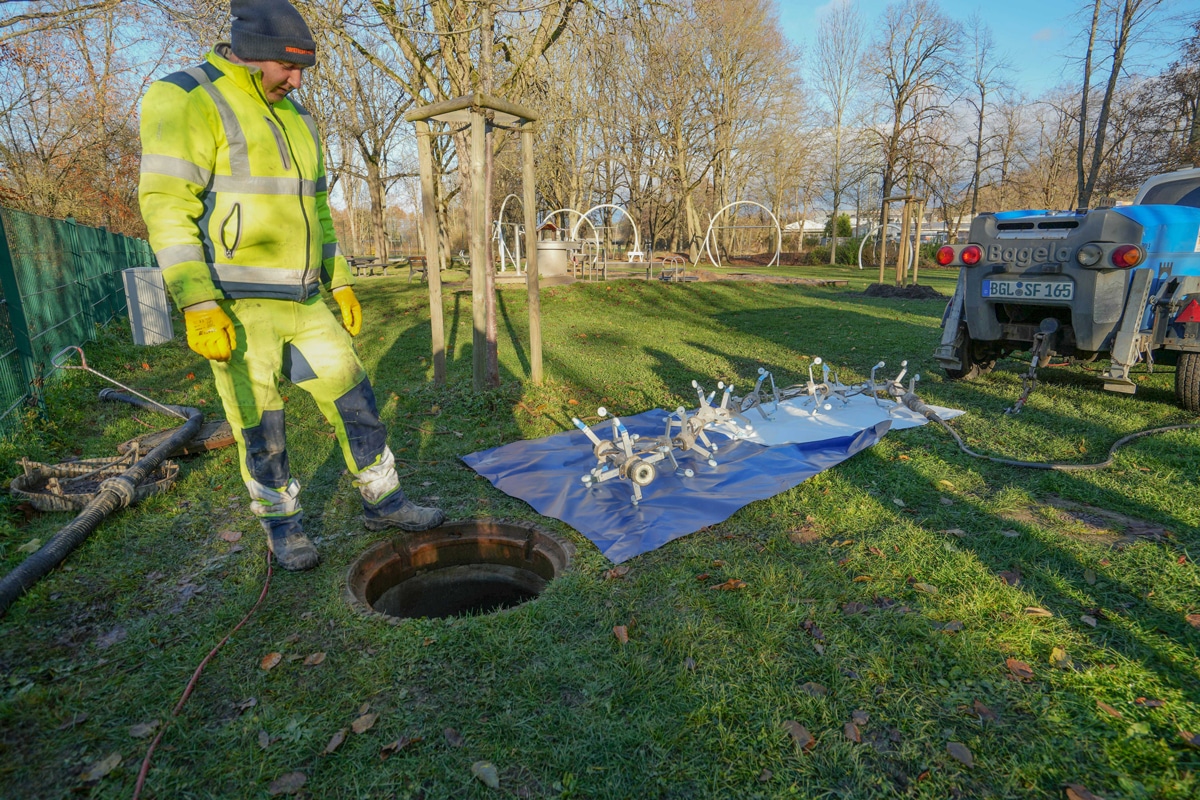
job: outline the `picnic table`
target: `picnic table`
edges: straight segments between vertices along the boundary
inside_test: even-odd
[[[419,258],[423,262],[423,257],[396,256],[384,260],[372,257],[348,257],[347,261],[352,273],[357,277],[375,275],[377,269],[380,275],[389,276],[388,268],[409,268],[410,281],[413,273],[412,262],[415,258]]]

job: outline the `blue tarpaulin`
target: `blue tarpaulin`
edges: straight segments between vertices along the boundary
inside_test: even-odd
[[[774,496],[839,463],[877,442],[892,424],[885,420],[854,433],[821,441],[768,446],[716,436],[718,466],[713,468],[695,454],[675,452],[681,468],[692,468],[694,477],[676,475],[661,461],[657,479],[643,489],[644,498],[638,506],[631,503],[631,485],[623,479],[613,479],[589,488],[579,479],[596,465],[591,444],[582,431],[574,430],[535,440],[519,441],[464,456],[463,461],[504,493],[529,503],[538,513],[564,521],[589,539],[611,560],[617,564],[725,519],[750,502]],[[622,420],[630,433],[648,437],[663,435],[667,413],[656,409]],[[596,428],[601,439],[609,435],[608,424]]]

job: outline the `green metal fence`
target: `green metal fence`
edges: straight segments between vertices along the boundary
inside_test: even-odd
[[[77,224],[72,220],[56,220],[0,207],[0,408],[0,429],[8,429],[24,405],[41,402],[41,387],[54,370],[50,359],[66,345],[82,345],[94,339],[97,327],[127,312],[121,270],[156,264],[147,241]]]

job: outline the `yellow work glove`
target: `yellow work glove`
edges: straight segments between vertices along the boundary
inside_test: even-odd
[[[343,286],[333,290],[333,296],[341,311],[343,328],[354,338],[360,333],[362,324],[362,310],[350,286]]]
[[[229,360],[238,343],[233,322],[225,312],[212,300],[187,307],[183,310],[186,328],[188,346],[195,352],[207,359],[224,362]]]

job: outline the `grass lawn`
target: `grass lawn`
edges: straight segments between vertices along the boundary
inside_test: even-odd
[[[1200,797],[1200,755],[1179,732],[1200,732],[1200,632],[1187,618],[1200,611],[1200,431],[1137,440],[1106,471],[1072,474],[1020,470],[968,458],[935,426],[889,433],[878,445],[784,494],[750,505],[726,521],[635,559],[623,579],[605,578],[609,563],[579,534],[497,491],[458,460],[474,450],[565,430],[603,404],[621,415],[694,402],[690,380],[734,379],[744,389],[763,364],[786,386],[820,355],[851,383],[880,359],[917,368],[926,401],[969,410],[953,424],[976,450],[1030,460],[1098,460],[1120,436],[1146,427],[1194,421],[1174,404],[1171,367],[1140,376],[1136,397],[1104,393],[1096,368],[1049,368],[1021,416],[1006,416],[1026,365],[1008,360],[976,383],[947,383],[931,359],[944,302],[866,299],[857,294],[876,276],[853,268],[779,268],[777,275],[850,278],[849,289],[758,283],[585,283],[543,291],[547,383],[528,386],[524,289],[500,292],[502,388],[485,394],[471,391],[469,286],[447,287],[446,310],[451,384],[432,387],[426,288],[401,278],[363,279],[358,287],[367,320],[359,340],[409,495],[442,506],[450,516],[535,520],[576,543],[574,566],[532,603],[492,616],[384,624],[355,613],[342,596],[346,567],[377,535],[361,529],[358,500],[330,433],[305,392],[286,387],[291,462],[324,562],[312,573],[276,573],[264,605],[212,662],[156,754],[145,798],[266,797],[272,780],[298,770],[312,798],[540,797],[591,798],[793,797],[1052,798],[1076,783],[1107,799]],[[265,575],[265,544],[249,510],[232,448],[188,460],[174,490],[115,516],[0,621],[0,797],[129,797],[148,742],[134,726],[166,720],[197,663],[257,600]],[[103,382],[77,371],[48,387],[49,418],[0,446],[4,477],[14,475],[13,459],[114,455],[117,442],[171,423],[163,417],[94,399]],[[115,323],[87,351],[95,367],[162,400],[220,412],[209,369],[181,340],[147,350],[131,346],[127,327]],[[6,572],[23,559],[19,546],[53,535],[67,515],[24,516],[9,499],[0,520],[0,560]],[[379,719],[326,756],[325,745],[366,707]],[[82,771],[115,753],[121,764],[96,783],[81,782]],[[482,759],[496,765],[501,789],[487,789],[470,771]],[[950,295],[954,273],[928,270],[921,279]],[[801,750],[785,722],[803,725],[816,742]],[[746,582],[741,591],[710,591],[706,586],[732,577]],[[380,749],[402,737],[417,740],[385,758]],[[259,663],[275,651],[284,659],[268,672]],[[628,626],[629,643],[618,643],[613,626]]]

